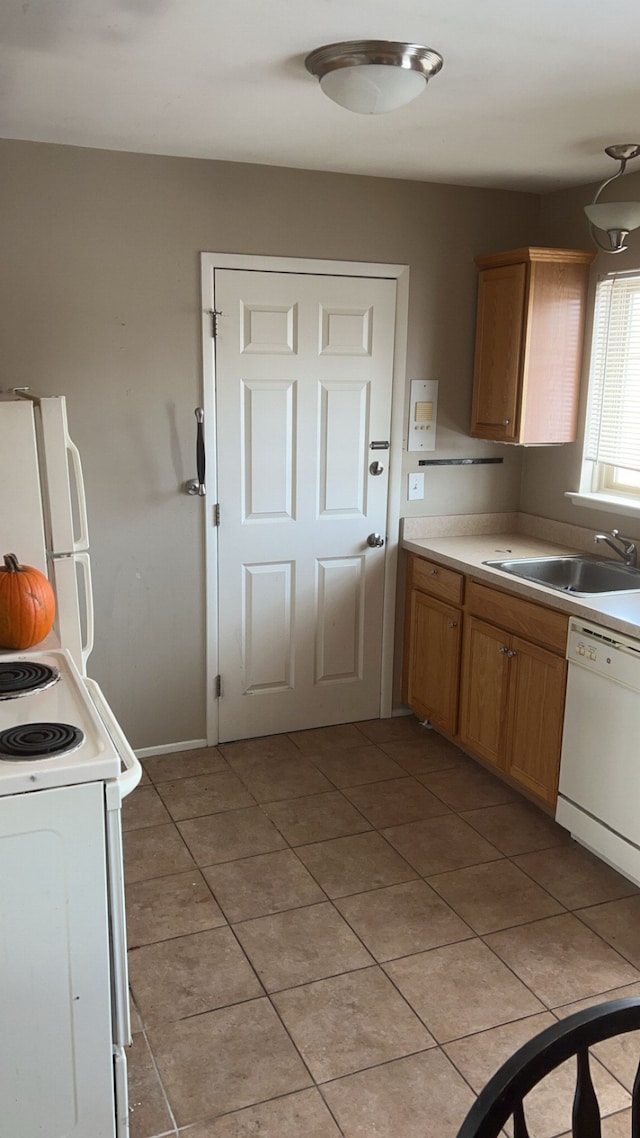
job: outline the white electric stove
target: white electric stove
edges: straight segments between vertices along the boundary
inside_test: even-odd
[[[0,959],[3,963],[0,984],[0,1099],[2,1106],[1,1132],[20,1138],[125,1138],[129,1135],[125,1046],[131,1043],[128,996],[121,821],[121,801],[138,783],[142,769],[96,683],[80,674],[70,653],[60,647],[22,652],[0,652]]]

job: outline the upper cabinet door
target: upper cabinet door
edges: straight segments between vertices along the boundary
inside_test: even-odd
[[[479,279],[471,436],[527,445],[556,444],[575,440],[575,436],[585,314],[590,264],[595,254],[585,251],[529,247],[475,259],[480,272]]]
[[[513,442],[516,438],[521,354],[522,348],[527,265],[520,263],[483,270],[479,278],[472,431],[473,436]]]

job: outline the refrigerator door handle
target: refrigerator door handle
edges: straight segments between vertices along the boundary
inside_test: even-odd
[[[81,462],[79,452],[69,434],[65,397],[44,397],[34,400],[39,411],[36,419],[43,463],[42,474],[44,479],[46,503],[45,524],[49,556],[62,556],[88,549],[89,542],[86,501]]]
[[[86,663],[94,647],[94,608],[93,601],[92,580],[89,555],[85,552],[75,554],[76,562],[81,565],[83,574],[83,586],[85,619],[84,624],[84,642],[81,648],[82,660],[86,672]]]
[[[93,605],[90,564],[88,554],[84,553],[75,553],[48,557],[48,573],[56,595],[55,627],[61,643],[71,654],[77,667],[82,675],[86,674],[86,663],[93,646]]]
[[[78,449],[68,434],[65,422],[66,445],[68,453],[71,459],[78,510],[78,520],[79,532],[74,541],[74,550],[87,550],[89,543],[86,499],[80,454]]]

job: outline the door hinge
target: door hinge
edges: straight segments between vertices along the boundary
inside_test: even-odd
[[[220,504],[216,503],[213,507],[213,527],[220,527]]]
[[[221,676],[219,673],[215,678],[214,684],[215,686],[215,697],[219,699],[222,695],[222,685]]]
[[[211,333],[213,339],[217,338],[218,332],[218,316],[222,315],[222,311],[213,309],[214,310],[209,310],[211,316],[212,322],[212,326]]]

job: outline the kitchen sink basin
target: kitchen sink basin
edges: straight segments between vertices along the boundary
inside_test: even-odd
[[[505,560],[489,560],[484,563],[520,578],[574,595],[588,595],[634,591],[640,591],[640,569],[585,555],[509,559]]]

